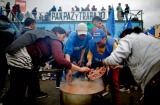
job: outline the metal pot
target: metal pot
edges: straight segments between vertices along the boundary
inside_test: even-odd
[[[98,105],[95,103],[99,103],[103,101],[100,100],[103,100],[101,96],[102,92],[103,91],[93,94],[72,94],[64,92],[60,90],[60,101],[61,105]]]
[[[102,95],[104,88],[100,89],[102,90],[95,91],[95,93],[89,94],[85,93],[87,94],[78,94],[68,93],[64,91],[62,91],[64,90],[60,88],[60,101],[61,105],[98,105],[98,104],[100,105],[100,102],[103,102],[102,99],[103,101],[102,97],[103,97]]]

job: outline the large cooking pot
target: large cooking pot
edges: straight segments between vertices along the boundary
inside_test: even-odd
[[[93,81],[83,81],[79,80],[73,81],[71,86],[70,86],[67,84],[61,84],[60,89],[60,101],[61,105],[96,105],[100,104],[101,101],[102,103],[101,95],[104,89],[103,83],[101,79]]]

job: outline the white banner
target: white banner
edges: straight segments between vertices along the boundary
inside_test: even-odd
[[[79,12],[51,12],[51,21],[92,21],[92,19],[94,16],[98,16],[102,18],[102,20],[107,20],[107,11],[81,11]]]

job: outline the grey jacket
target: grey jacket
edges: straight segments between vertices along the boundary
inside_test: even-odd
[[[158,67],[153,69],[153,66],[157,65],[157,62],[160,64],[158,61],[160,61],[160,41],[154,37],[148,36],[142,33],[138,34],[133,33],[129,35],[128,35],[120,40],[118,45],[116,49],[111,53],[111,56],[107,57],[105,60],[106,64],[109,65],[118,65],[124,60],[126,60],[130,68],[135,80],[141,87],[142,91],[144,91],[145,86],[154,75],[159,72],[160,68],[160,66],[158,69]]]
[[[62,41],[60,41],[61,40],[55,35],[56,34],[50,31],[42,30],[30,30],[32,31],[28,31],[23,34],[23,35],[18,38],[12,43],[11,42],[11,46],[10,44],[5,51],[10,54],[12,54],[16,53],[19,49],[31,44],[35,43],[37,39],[49,37],[48,38],[54,39],[52,40],[57,40],[59,41],[62,43],[62,47],[63,45]]]

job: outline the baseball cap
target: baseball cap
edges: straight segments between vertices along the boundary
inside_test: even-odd
[[[77,26],[77,30],[76,28],[78,35],[84,34],[87,35],[88,29],[86,24],[84,23],[79,23]]]
[[[101,29],[96,29],[93,33],[93,37],[92,41],[95,42],[100,42],[101,40],[105,35],[104,31]]]

